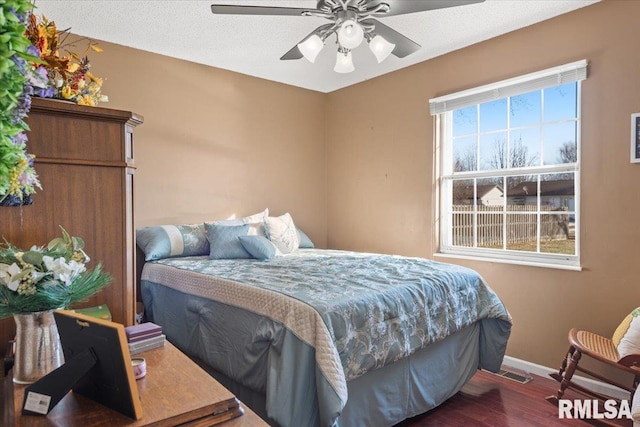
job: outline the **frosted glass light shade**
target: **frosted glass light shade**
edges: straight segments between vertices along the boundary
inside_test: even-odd
[[[354,20],[348,19],[343,22],[338,31],[338,40],[341,46],[347,49],[353,49],[359,46],[362,42],[364,38],[364,31],[361,25]]]
[[[395,44],[389,42],[380,35],[376,35],[369,43],[369,47],[372,52],[376,57],[379,64],[386,59],[391,53],[395,47]]]
[[[313,34],[302,42],[297,45],[304,57],[312,63],[314,63],[319,53],[323,48],[324,44],[321,38],[317,35]]]
[[[338,51],[336,63],[334,69],[335,72],[340,73],[349,73],[354,71],[355,69],[352,58],[351,52],[344,54]]]

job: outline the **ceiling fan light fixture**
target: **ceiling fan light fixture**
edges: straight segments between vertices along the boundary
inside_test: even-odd
[[[369,47],[372,52],[376,57],[378,63],[382,62],[391,54],[394,49],[396,45],[389,42],[380,35],[376,35],[369,43]]]
[[[362,26],[356,21],[351,19],[347,19],[341,24],[339,29],[337,33],[338,40],[341,46],[347,49],[353,49],[359,46],[362,42],[364,38],[364,31]]]
[[[343,53],[338,49],[336,63],[334,69],[335,72],[340,73],[349,73],[354,71],[355,69],[352,58],[352,53],[349,51]]]
[[[300,51],[306,59],[312,63],[314,63],[320,51],[323,49],[324,45],[323,41],[317,34],[313,34],[302,42],[297,45]]]

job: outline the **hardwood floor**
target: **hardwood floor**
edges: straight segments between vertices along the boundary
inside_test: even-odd
[[[539,427],[573,426],[575,427],[599,425],[575,419],[559,419],[557,407],[545,400],[545,396],[554,395],[558,388],[558,383],[554,380],[536,376],[529,383],[524,384],[484,372],[479,371],[459,392],[443,404],[427,413],[402,422],[394,427],[467,427]],[[568,399],[584,399],[582,395],[569,391],[564,395]],[[628,420],[616,421],[616,425],[631,427],[632,423]]]

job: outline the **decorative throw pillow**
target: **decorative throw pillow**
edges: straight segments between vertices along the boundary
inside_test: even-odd
[[[252,215],[241,218],[217,221],[213,223],[228,226],[234,226],[246,224],[250,225],[248,235],[257,235],[266,236],[264,225],[264,221],[267,216],[268,218],[269,210],[268,208],[263,211]]]
[[[247,235],[238,237],[244,249],[251,254],[253,258],[260,260],[269,260],[276,256],[276,246],[264,236],[254,235]]]
[[[247,235],[250,226],[248,224],[240,225],[222,225],[214,223],[205,223],[205,227],[210,246],[210,250],[209,259],[247,259],[252,257],[243,247],[238,237]]]
[[[298,227],[297,230],[299,241],[299,248],[314,248],[314,245],[310,238],[300,229]]]
[[[612,340],[620,356],[623,357],[629,354],[640,354],[640,306],[631,312],[621,323],[614,332]]]
[[[635,423],[640,422],[640,393],[637,389],[634,393],[632,400],[631,407],[631,416]]]
[[[267,217],[265,220],[265,226],[267,237],[270,241],[274,243],[277,248],[284,254],[290,253],[298,249],[299,245],[299,239],[297,230],[289,213],[286,213],[279,217]]]
[[[205,255],[209,255],[209,243],[205,234],[203,224],[194,224],[192,225],[166,225],[142,227],[136,230],[136,239],[138,247],[144,252],[146,261],[157,260],[161,258]]]

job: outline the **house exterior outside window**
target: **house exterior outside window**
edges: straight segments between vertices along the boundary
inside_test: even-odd
[[[429,100],[431,113],[436,119],[436,166],[437,194],[438,254],[452,256],[512,263],[574,269],[580,269],[579,245],[580,155],[580,86],[587,73],[587,61],[584,60]]]

